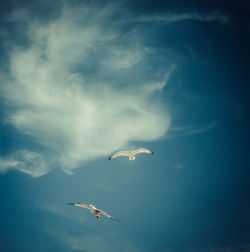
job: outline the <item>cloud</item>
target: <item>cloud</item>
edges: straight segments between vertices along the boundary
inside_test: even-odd
[[[168,138],[173,138],[178,137],[191,135],[203,133],[212,129],[217,126],[217,122],[212,122],[212,123],[202,127],[187,126],[175,127],[171,127],[169,130],[168,134]]]
[[[12,168],[16,167],[19,163],[18,161],[11,159],[4,159],[0,158],[0,171],[3,172],[10,168]]]
[[[176,68],[175,64],[174,66],[173,64],[164,75],[164,77],[161,81],[157,82],[146,83],[144,88],[145,92],[146,93],[150,94],[158,91],[162,91],[169,81],[170,77]]]
[[[135,18],[129,19],[127,20],[130,22],[161,22],[165,24],[167,24],[175,22],[179,22],[189,20],[199,21],[203,22],[207,22],[216,21],[221,23],[225,23],[228,21],[228,17],[225,15],[217,11],[214,11],[208,14],[191,13],[173,14],[169,13],[167,14],[147,15],[143,15]]]
[[[104,157],[124,146],[129,145],[131,141],[151,141],[161,138],[166,132],[170,125],[170,116],[156,97],[160,94],[156,91],[160,91],[166,84],[172,71],[171,65],[164,65],[151,72],[147,71],[155,63],[151,61],[151,55],[145,48],[140,36],[133,32],[123,32],[122,26],[113,21],[113,15],[117,9],[117,5],[108,5],[101,7],[91,4],[82,4],[76,7],[65,5],[59,14],[45,22],[36,17],[27,9],[15,10],[13,15],[7,20],[13,25],[18,27],[18,31],[25,37],[25,45],[13,45],[8,52],[9,69],[1,74],[1,82],[5,83],[1,88],[2,97],[6,100],[10,109],[5,121],[13,125],[21,132],[31,137],[37,142],[45,147],[46,151],[40,153],[24,149],[2,160],[2,171],[12,167],[37,177],[46,173],[56,164],[68,173],[83,163],[100,157]],[[151,87],[144,91],[149,82]],[[22,28],[18,26],[21,22]]]
[[[8,158],[0,158],[0,172],[5,172],[10,169],[16,169],[32,176],[33,177],[38,177],[43,175],[47,173],[50,169],[48,163],[41,154],[34,152],[27,151],[23,150],[16,152],[12,157]]]

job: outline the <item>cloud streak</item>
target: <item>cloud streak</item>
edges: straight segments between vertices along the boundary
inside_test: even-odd
[[[102,7],[87,5],[82,5],[77,8],[65,5],[58,16],[46,23],[34,18],[28,10],[16,10],[8,21],[15,25],[21,22],[24,26],[23,31],[28,42],[25,46],[13,46],[9,51],[9,70],[2,73],[1,81],[5,83],[1,88],[2,97],[7,101],[12,111],[5,120],[46,148],[46,153],[37,153],[30,150],[21,150],[7,158],[1,160],[1,171],[14,168],[27,173],[35,177],[45,174],[52,169],[51,164],[55,164],[68,173],[83,163],[109,154],[133,141],[150,141],[158,139],[163,136],[170,126],[170,117],[160,102],[153,98],[157,96],[157,90],[161,90],[166,85],[172,70],[165,66],[161,68],[154,75],[145,72],[151,65],[150,54],[145,49],[138,34],[127,32],[126,36],[120,31],[122,27],[112,26],[112,16],[116,9],[115,5]],[[145,90],[150,79],[151,89]]]
[[[127,20],[130,22],[140,22],[138,23],[145,22],[161,22],[165,24],[169,24],[174,22],[178,22],[190,20],[197,21],[206,22],[217,21],[215,22],[225,23],[228,21],[228,17],[225,15],[217,11],[215,11],[208,14],[191,13],[175,14],[167,13],[169,14],[153,15],[143,15],[133,19],[134,18]]]
[[[217,122],[213,122],[205,126],[201,127],[188,126],[176,127],[171,127],[169,130],[168,134],[168,138],[174,138],[179,137],[192,135],[199,134],[203,133],[212,129],[217,126]]]
[[[44,161],[46,160],[43,155],[39,153],[23,150],[21,150],[12,155],[11,157],[7,158],[0,158],[0,172],[3,173],[11,169],[12,170],[18,170],[25,173],[30,175],[33,177],[38,177],[43,175],[47,173],[50,169],[48,161]]]

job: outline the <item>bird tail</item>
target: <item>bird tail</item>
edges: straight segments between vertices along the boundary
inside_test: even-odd
[[[67,203],[70,205],[75,205],[77,203]]]

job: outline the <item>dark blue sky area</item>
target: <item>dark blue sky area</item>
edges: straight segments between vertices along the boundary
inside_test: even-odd
[[[249,125],[250,1],[116,1],[118,3],[93,1],[14,1],[2,1],[0,9],[1,17],[0,30],[0,114],[1,118],[0,129],[0,251],[27,251],[142,252],[195,252],[250,251],[250,216]],[[106,158],[119,149],[144,147],[154,151],[155,155],[140,154],[133,162],[122,156],[111,161]],[[68,205],[69,201],[95,205],[123,222],[119,223],[104,217],[98,221],[88,210]]]

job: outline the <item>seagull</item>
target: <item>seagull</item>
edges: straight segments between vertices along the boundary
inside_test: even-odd
[[[135,155],[141,153],[146,153],[153,154],[155,153],[147,149],[143,148],[139,148],[139,149],[128,151],[121,151],[117,152],[108,158],[110,160],[117,157],[122,156],[128,156],[129,158],[129,160],[135,160]]]
[[[96,218],[100,219],[101,218],[100,214],[102,214],[111,219],[116,221],[121,222],[121,221],[114,218],[105,212],[96,208],[95,206],[91,205],[89,205],[81,203],[69,203],[69,205],[73,205],[89,209],[92,214],[96,216]]]

